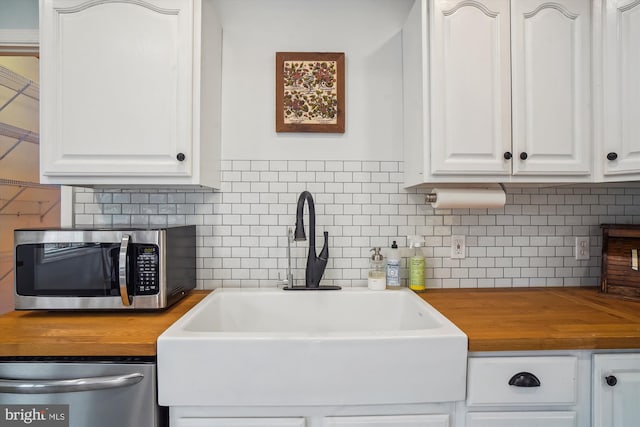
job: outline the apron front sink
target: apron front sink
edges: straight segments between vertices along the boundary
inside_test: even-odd
[[[464,399],[467,356],[467,336],[435,309],[409,290],[375,291],[358,288],[329,291],[288,292],[278,289],[223,289],[214,291],[163,333],[158,342],[159,402],[166,406],[258,406],[396,404],[445,402]]]

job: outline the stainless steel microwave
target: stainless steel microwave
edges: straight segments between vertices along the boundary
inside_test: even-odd
[[[20,229],[14,231],[15,310],[157,310],[166,308],[177,301],[196,285],[195,259],[196,247],[195,225],[148,229],[142,228],[96,229],[85,228],[63,229]]]

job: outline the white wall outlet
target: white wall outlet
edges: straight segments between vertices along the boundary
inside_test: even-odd
[[[451,259],[464,259],[466,255],[465,235],[455,235],[451,237]]]
[[[575,237],[575,260],[588,260],[590,256],[590,248],[589,237]]]

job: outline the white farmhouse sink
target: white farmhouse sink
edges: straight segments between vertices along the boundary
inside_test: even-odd
[[[262,406],[395,404],[444,402],[464,399],[467,356],[467,336],[452,323],[410,290],[370,291],[366,289],[345,289],[338,291],[284,291],[280,289],[225,289],[215,290],[163,333],[158,340],[159,403],[166,406]]]

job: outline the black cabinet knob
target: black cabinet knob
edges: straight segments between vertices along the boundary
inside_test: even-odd
[[[614,386],[617,384],[617,379],[615,376],[611,375],[606,377],[605,378],[606,382],[608,385],[613,387]]]
[[[616,160],[618,156],[617,153],[613,152],[611,152],[607,154],[607,159],[611,161]]]
[[[505,152],[503,156],[504,156],[504,159],[509,160],[512,158],[512,153],[510,152]]]
[[[520,159],[522,160],[526,160],[528,158],[528,154],[525,152],[521,152],[520,155]]]
[[[186,156],[182,153],[178,153],[176,157],[178,161],[182,162],[183,161],[185,160]]]
[[[519,387],[540,387],[541,384],[539,379],[533,374],[529,372],[519,372],[511,377],[509,381],[509,385]]]

